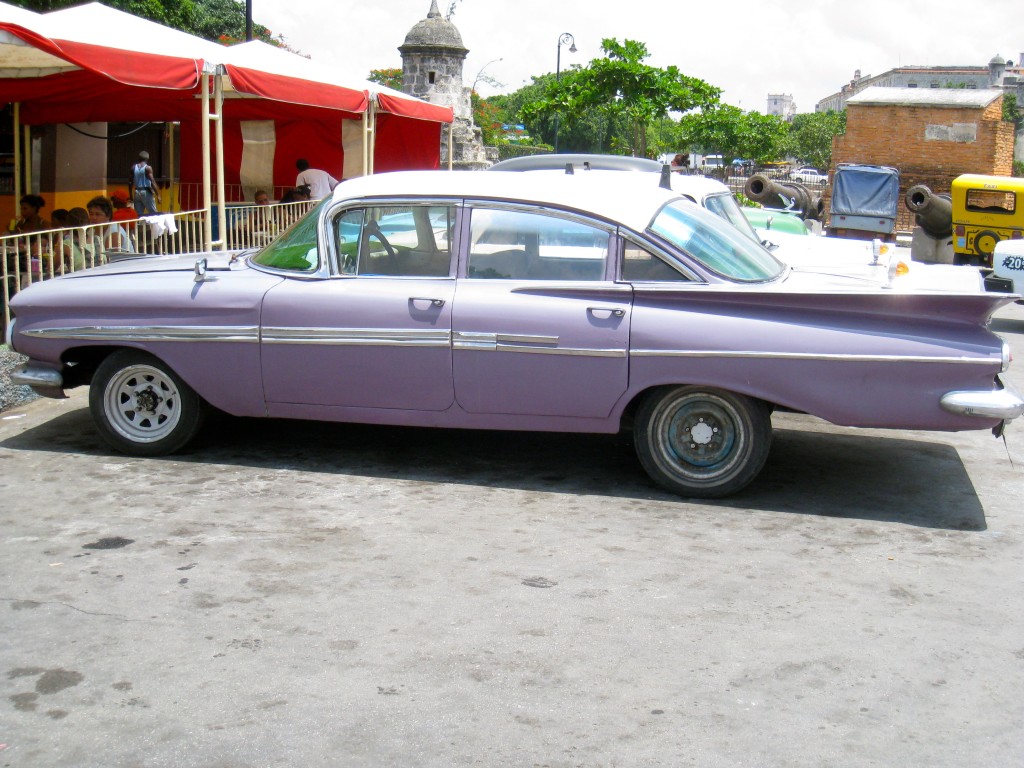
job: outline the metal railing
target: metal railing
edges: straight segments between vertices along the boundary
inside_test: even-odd
[[[184,209],[194,209],[203,207],[203,184],[198,182],[178,182],[176,186],[179,206]],[[225,184],[225,200],[229,203],[243,203],[249,199],[245,194],[254,192],[252,185],[244,186],[240,184]],[[262,188],[275,200],[279,200],[290,187],[278,185],[273,185]],[[211,196],[213,200],[217,201],[218,191],[217,185],[213,184],[211,188]]]
[[[107,223],[0,236],[0,294],[3,310],[2,325],[5,330],[10,321],[9,301],[11,297],[31,284],[107,263],[132,255],[157,255],[202,251],[205,211],[198,210]]]
[[[226,225],[224,236],[227,250],[236,250],[264,247],[312,208],[317,201],[299,201],[301,202],[266,205],[228,205],[223,218]]]
[[[204,225],[206,214],[202,209],[171,214],[163,214],[109,223],[0,236],[0,298],[3,310],[0,340],[10,320],[9,301],[13,295],[33,283],[136,255],[163,255],[197,253],[204,250]],[[222,217],[213,209],[218,225],[224,225],[223,237],[227,250],[240,250],[265,246],[313,207],[317,201],[303,201],[294,203],[265,205],[228,205]]]

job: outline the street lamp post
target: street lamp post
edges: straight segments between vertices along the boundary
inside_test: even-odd
[[[577,50],[573,35],[567,32],[561,34],[558,39],[556,62],[556,83],[560,81],[560,59],[561,47],[564,45],[570,45],[569,52],[574,54]],[[555,119],[554,142],[554,152],[558,154],[559,114],[556,110]]]

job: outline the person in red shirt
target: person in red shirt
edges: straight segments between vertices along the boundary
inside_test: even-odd
[[[119,189],[112,192],[110,198],[113,209],[112,221],[123,221],[137,219],[138,215],[134,209],[128,205],[130,200],[127,191]]]

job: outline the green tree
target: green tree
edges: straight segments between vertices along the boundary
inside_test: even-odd
[[[527,123],[554,121],[556,114],[567,130],[596,113],[603,117],[604,146],[610,148],[612,135],[618,126],[625,125],[626,139],[618,149],[640,155],[647,155],[647,127],[672,112],[686,112],[694,108],[709,106],[717,102],[721,90],[701,80],[683,75],[677,67],[657,68],[643,63],[650,55],[644,43],[628,39],[621,43],[609,37],[601,42],[605,57],[593,59],[586,67],[574,67],[563,73],[560,81],[553,78],[544,83],[536,100],[523,105],[520,112]]]
[[[371,82],[376,83],[395,90],[401,91],[403,83],[403,72],[401,68],[384,68],[371,70],[367,79]]]
[[[1003,97],[1002,110],[1002,120],[1015,124],[1015,130],[1019,131],[1024,120],[1020,112],[1017,100],[1016,95],[1011,93],[1005,93]]]
[[[786,143],[786,153],[803,162],[825,171],[831,165],[832,141],[834,136],[845,133],[846,123],[846,110],[839,112],[824,112],[806,113],[795,115],[790,127],[790,133]]]
[[[764,162],[775,159],[782,153],[788,133],[788,125],[778,117],[754,112],[744,112],[738,108],[727,104],[721,104],[711,108],[685,115],[680,120],[681,145],[696,149],[705,154],[713,153],[722,155],[726,165],[736,158],[744,158]]]

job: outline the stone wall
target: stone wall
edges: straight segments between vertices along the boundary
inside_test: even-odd
[[[1002,96],[983,109],[854,104],[848,105],[846,134],[834,137],[831,173],[839,163],[857,163],[895,167],[901,172],[901,203],[896,225],[899,231],[911,231],[914,225],[914,217],[902,203],[902,197],[911,186],[924,184],[937,194],[949,193],[952,180],[963,173],[1011,176],[1015,137],[1013,125],[1002,120]],[[830,207],[831,184],[825,192],[826,212]]]

